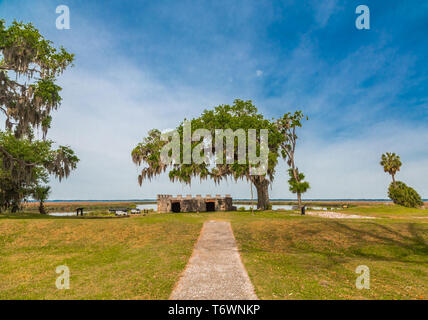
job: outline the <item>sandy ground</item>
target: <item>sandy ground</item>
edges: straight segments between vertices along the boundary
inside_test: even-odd
[[[318,211],[308,211],[307,210],[306,215],[322,217],[323,218],[342,219],[375,219],[375,217],[364,216],[356,215],[344,214],[339,212],[325,211],[320,212]]]
[[[194,249],[193,253],[183,274],[171,295],[170,299],[177,300],[257,300],[254,288],[242,263],[231,227],[230,222],[216,221],[209,221],[204,223],[199,239]]]

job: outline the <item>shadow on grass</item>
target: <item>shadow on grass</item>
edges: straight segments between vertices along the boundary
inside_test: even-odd
[[[276,255],[300,255],[303,260],[303,255],[312,256],[324,257],[329,265],[345,263],[355,259],[365,259],[389,262],[417,263],[424,265],[428,265],[428,229],[426,224],[418,223],[400,223],[389,226],[382,223],[373,222],[327,221],[308,221],[301,223],[288,224],[288,222],[272,224],[268,223],[262,227],[258,224],[257,229],[253,229],[250,223],[238,231],[241,244],[241,251],[245,253],[270,253]]]
[[[414,223],[406,224],[409,235],[404,234],[384,225],[372,222],[367,224],[378,229],[379,232],[371,231],[367,229],[362,230],[337,221],[333,223],[343,231],[345,231],[354,238],[368,245],[376,245],[391,248],[395,247],[403,249],[394,257],[387,257],[379,252],[370,252],[372,253],[363,252],[364,246],[352,250],[354,254],[375,260],[396,261],[409,261],[403,258],[413,255],[416,255],[428,258],[428,242],[423,236],[423,234],[427,234],[427,229],[418,224]],[[369,237],[376,240],[370,241],[366,238]],[[395,253],[392,249],[389,253]],[[428,263],[428,260],[424,263]]]

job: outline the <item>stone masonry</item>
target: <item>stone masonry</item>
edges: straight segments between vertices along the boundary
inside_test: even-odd
[[[192,197],[192,195],[187,195],[186,197],[182,197],[182,195],[177,195],[175,198],[171,195],[158,195],[157,198],[158,213],[185,212],[196,212],[219,211],[232,211],[237,209],[232,203],[232,198],[229,194],[223,197],[221,195],[217,195],[213,198],[210,194],[203,197],[200,195],[196,195],[196,197]]]

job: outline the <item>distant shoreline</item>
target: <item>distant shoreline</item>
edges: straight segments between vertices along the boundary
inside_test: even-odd
[[[76,202],[157,202],[157,199],[124,199],[122,200],[46,200],[45,203],[55,203],[59,202],[63,203]],[[302,199],[302,201],[307,202],[393,202],[389,199],[354,199],[348,198],[350,199]],[[296,202],[296,199],[270,199],[271,202]],[[232,200],[235,202],[250,202],[252,199],[242,199],[237,198]],[[34,202],[39,202],[34,200],[28,200],[29,203]],[[421,199],[425,202],[428,202],[428,199]],[[252,201],[257,201],[256,199]]]
[[[74,210],[74,207],[91,207],[98,206],[102,207],[113,206],[126,206],[138,204],[157,204],[157,199],[133,199],[131,200],[51,200],[45,201],[45,205],[49,207],[53,207],[57,208],[66,207],[70,208]],[[304,199],[303,203],[315,205],[322,205],[326,206],[330,205],[334,206],[349,205],[355,205],[359,206],[370,205],[393,205],[392,201],[388,199]],[[271,205],[296,205],[298,200],[292,199],[270,199]],[[254,199],[251,203],[251,199],[234,199],[233,204],[237,206],[241,205],[256,204],[258,199]],[[39,205],[37,201],[32,200],[27,202],[25,206],[29,208]],[[428,207],[428,200],[424,199],[424,205]]]
[[[45,201],[45,207],[58,211],[65,211],[69,212],[74,211],[79,207],[89,208],[105,209],[113,207],[128,207],[136,205],[152,205],[157,203],[157,201],[153,199],[143,199],[139,200],[53,200]],[[332,207],[347,206],[362,206],[393,205],[393,201],[386,199],[306,199],[302,202],[307,205]],[[273,205],[297,205],[297,200],[281,199],[271,199],[270,202]],[[252,201],[249,199],[234,199],[233,204],[238,207],[241,205],[257,205],[257,199]],[[30,201],[23,204],[26,208],[31,210],[36,208],[40,204],[36,201]],[[424,207],[428,207],[428,201],[424,199]]]

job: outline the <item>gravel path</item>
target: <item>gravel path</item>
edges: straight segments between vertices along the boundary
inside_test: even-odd
[[[241,261],[240,257],[231,226],[230,222],[214,221],[209,221],[204,223],[201,233],[187,266],[178,283],[172,293],[170,299],[179,300],[188,300],[192,299],[201,300],[220,300],[224,299],[231,300],[253,300],[257,299],[253,287],[246,271]]]

